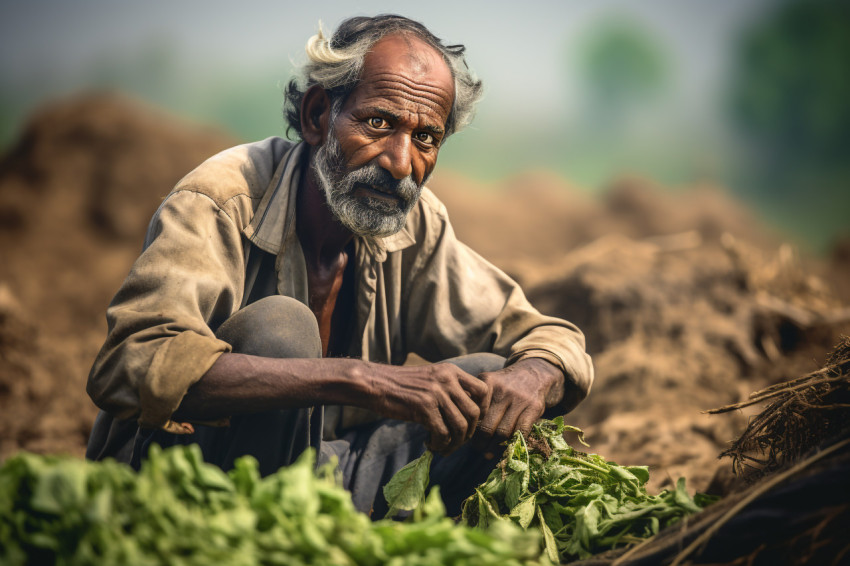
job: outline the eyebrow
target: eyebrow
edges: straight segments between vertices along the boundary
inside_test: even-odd
[[[384,118],[392,119],[397,122],[401,121],[403,116],[386,108],[373,106],[367,108],[366,111],[376,114]],[[427,124],[420,128],[432,134],[440,136],[444,135],[445,131],[443,128],[433,125]]]

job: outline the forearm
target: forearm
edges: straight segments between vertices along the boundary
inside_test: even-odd
[[[198,382],[189,388],[172,419],[179,421],[212,421],[236,415],[304,407],[326,404],[344,404],[364,398],[365,378],[367,362],[354,359],[279,359],[237,354],[222,354]]]
[[[222,354],[196,384],[189,388],[172,420],[180,422],[214,421],[235,415],[328,404],[344,404],[368,409],[390,418],[419,422],[431,433],[430,443],[435,450],[449,450],[460,445],[474,430],[489,390],[484,383],[451,364],[437,364],[415,367],[384,365],[353,359],[276,359],[237,354]]]

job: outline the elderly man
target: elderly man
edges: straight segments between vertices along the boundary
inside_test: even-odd
[[[511,279],[456,240],[444,206],[423,185],[433,170],[443,142],[469,121],[482,86],[466,68],[462,46],[446,46],[419,23],[395,15],[345,20],[329,40],[320,33],[309,40],[303,78],[287,86],[286,119],[303,142],[294,144],[277,137],[227,150],[202,164],[178,183],[151,220],[143,251],[108,310],[109,334],[89,376],[88,392],[101,409],[86,454],[91,458],[114,457],[138,465],[151,444],[199,443],[207,460],[227,469],[244,453],[257,457],[263,475],[293,461],[307,446],[317,448],[320,462],[335,456],[356,504],[363,511],[386,509],[379,489],[395,471],[429,447],[441,454],[433,465],[433,481],[443,484],[451,513],[494,464],[486,454],[517,429],[525,431],[546,412],[566,413],[587,394],[593,376],[581,333],[571,323],[538,314]],[[411,352],[437,364],[401,365]]]

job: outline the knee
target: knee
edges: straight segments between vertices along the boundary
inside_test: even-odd
[[[492,372],[500,370],[504,368],[507,359],[495,353],[481,352],[477,353],[469,354],[450,359],[443,361],[456,365],[465,372],[476,376],[485,372]]]
[[[234,352],[267,357],[284,358],[319,358],[322,354],[322,349],[317,322],[311,310],[302,303],[290,297],[277,295],[264,298],[249,305],[235,313],[223,323],[216,333],[218,338],[232,345]]]

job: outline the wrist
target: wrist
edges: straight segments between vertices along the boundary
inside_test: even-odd
[[[350,405],[366,408],[379,392],[376,390],[374,377],[377,364],[359,359],[338,359],[342,370],[334,373],[339,377],[335,383],[331,384],[332,395],[337,398],[333,404]]]

